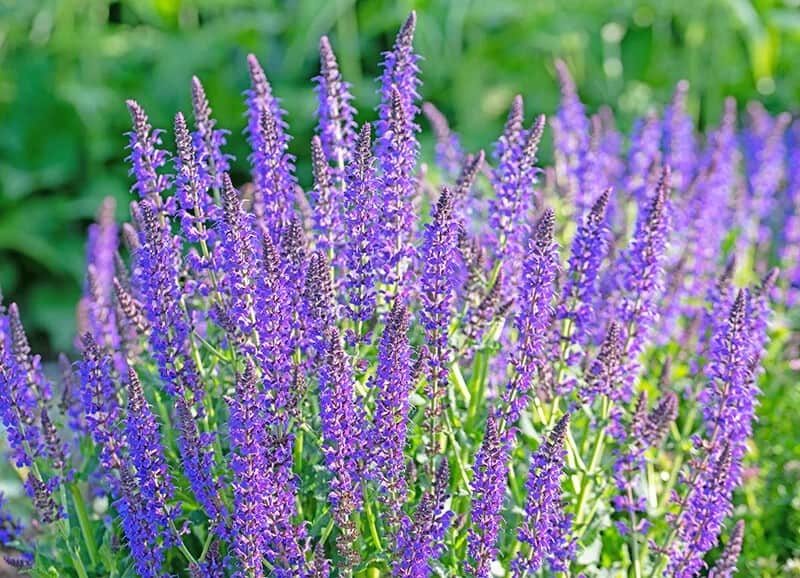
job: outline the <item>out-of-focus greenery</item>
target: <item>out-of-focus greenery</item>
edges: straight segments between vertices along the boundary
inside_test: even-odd
[[[416,46],[425,59],[423,95],[444,109],[469,146],[492,141],[514,92],[525,94],[529,111],[553,112],[559,95],[551,64],[555,56],[565,57],[575,74],[581,94],[592,110],[605,103],[614,106],[624,124],[654,103],[665,103],[676,80],[686,77],[693,83],[693,106],[702,119],[716,119],[724,95],[733,94],[741,100],[762,97],[772,110],[790,107],[800,92],[800,57],[798,0],[784,2],[733,0],[610,1],[588,0],[422,0],[418,1],[292,0],[5,0],[0,3],[0,283],[8,298],[20,301],[38,346],[48,350],[68,348],[73,330],[74,304],[82,283],[84,228],[104,195],[115,195],[125,212],[128,186],[123,150],[128,122],[123,100],[134,97],[148,110],[155,125],[169,128],[172,111],[189,109],[189,76],[197,73],[205,84],[220,124],[237,132],[243,127],[241,92],[246,86],[245,53],[253,51],[261,58],[289,112],[302,181],[307,182],[306,160],[314,103],[309,80],[315,73],[317,39],[330,33],[346,77],[352,81],[361,111],[372,112],[377,61],[407,12],[415,8],[420,13]],[[235,138],[233,152],[243,160],[242,139]]]

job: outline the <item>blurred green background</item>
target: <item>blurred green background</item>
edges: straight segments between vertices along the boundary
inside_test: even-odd
[[[800,33],[800,0],[750,2],[743,0],[608,1],[586,0],[399,1],[311,0],[278,1],[253,0],[1,0],[0,7],[0,285],[8,299],[20,302],[36,346],[47,352],[70,347],[75,303],[82,283],[84,230],[104,195],[120,198],[120,216],[125,216],[129,181],[123,159],[128,118],[123,100],[134,97],[147,109],[155,126],[170,127],[173,111],[189,109],[189,76],[197,73],[203,80],[220,123],[233,131],[231,142],[239,178],[244,178],[241,93],[247,86],[245,55],[252,50],[260,57],[288,111],[302,182],[308,183],[307,154],[314,102],[310,79],[316,73],[318,37],[330,33],[345,75],[352,82],[361,114],[372,115],[378,59],[410,9],[420,12],[416,46],[423,56],[423,94],[447,114],[470,148],[486,147],[496,136],[513,93],[524,93],[529,111],[553,112],[559,96],[551,62],[556,55],[567,59],[590,110],[607,103],[615,108],[623,126],[653,105],[665,103],[676,80],[687,77],[692,83],[692,106],[702,124],[717,118],[725,94],[743,101],[759,97],[773,110],[790,109],[800,93]]]
[[[800,0],[650,0],[430,0],[412,1],[298,0],[283,2],[264,0],[0,0],[0,283],[7,300],[19,301],[36,349],[51,358],[53,351],[71,348],[75,307],[82,283],[84,232],[104,195],[118,197],[120,218],[126,217],[129,184],[124,160],[128,117],[123,101],[133,97],[147,109],[155,126],[169,127],[175,111],[190,109],[190,75],[197,74],[203,80],[220,125],[230,129],[237,182],[245,180],[242,91],[247,87],[246,53],[258,54],[289,114],[302,184],[308,184],[307,152],[315,105],[310,79],[316,74],[318,37],[329,33],[346,78],[352,82],[362,118],[372,118],[379,58],[410,9],[419,11],[416,47],[423,56],[423,96],[444,111],[470,150],[491,146],[513,95],[520,91],[526,98],[528,112],[554,112],[559,95],[552,64],[556,56],[566,59],[575,74],[581,96],[592,112],[605,103],[613,107],[623,129],[651,107],[664,105],[679,78],[691,81],[691,107],[701,126],[717,121],[724,96],[762,100],[771,111],[796,110],[800,89]],[[800,401],[794,368],[770,360],[757,442],[762,474],[743,494],[736,513],[749,519],[745,576],[799,576],[800,542],[800,449],[795,410]],[[785,329],[774,344],[771,360],[797,345]],[[425,151],[430,159],[431,143],[425,140]]]

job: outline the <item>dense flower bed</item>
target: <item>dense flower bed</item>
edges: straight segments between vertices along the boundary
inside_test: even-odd
[[[792,307],[800,289],[798,205],[800,197],[799,127],[752,104],[742,132],[731,101],[719,126],[699,135],[686,109],[687,85],[681,82],[663,115],[643,118],[627,140],[616,131],[609,110],[588,117],[564,63],[556,62],[564,97],[551,125],[556,151],[554,167],[539,168],[536,151],[547,130],[545,116],[527,117],[519,96],[490,155],[466,153],[432,104],[421,105],[412,13],[384,58],[377,121],[357,126],[353,102],[327,38],[320,41],[318,132],[312,142],[314,189],[298,188],[284,112],[255,56],[248,57],[251,84],[245,96],[253,182],[238,190],[228,175],[227,132],[216,127],[200,80],[192,81],[193,128],[177,113],[172,154],[137,102],[127,102],[133,121],[129,150],[134,194],[130,223],[118,226],[109,201],[89,232],[86,292],[80,307],[79,361],[62,360],[63,379],[48,381],[31,350],[14,303],[0,315],[0,405],[9,448],[36,512],[25,525],[3,513],[0,540],[20,553],[9,561],[40,576],[465,576],[602,575],[693,577],[705,572],[717,578],[733,575],[746,529],[732,518],[732,494],[742,481],[773,300]],[[418,119],[422,107],[437,135],[437,186],[419,161]],[[735,283],[756,275],[762,280],[749,288]]]

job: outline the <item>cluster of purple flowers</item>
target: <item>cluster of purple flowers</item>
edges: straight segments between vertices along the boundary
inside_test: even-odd
[[[366,569],[417,578],[448,574],[486,578],[499,568],[518,578],[545,571],[588,575],[600,566],[577,553],[612,532],[628,544],[623,560],[636,578],[647,568],[682,578],[698,576],[725,528],[742,475],[758,403],[760,366],[767,345],[773,296],[792,305],[798,294],[800,179],[797,124],[788,136],[789,119],[753,106],[740,144],[734,103],[728,100],[722,123],[705,138],[695,132],[688,83],[680,82],[662,118],[653,113],[637,123],[626,151],[607,108],[590,117],[564,61],[555,63],[563,100],[554,118],[555,167],[542,171],[536,157],[548,123],[543,114],[526,121],[522,97],[515,97],[490,161],[481,150],[469,154],[436,106],[420,103],[420,60],[413,47],[416,17],[412,12],[383,58],[377,121],[358,125],[352,98],[328,37],[321,38],[316,134],[311,143],[313,186],[306,196],[297,181],[286,114],[255,55],[247,57],[251,81],[245,100],[252,183],[233,185],[226,130],[218,129],[200,79],[191,79],[193,126],[181,112],[175,116],[173,156],[141,106],[130,100],[131,223],[119,226],[109,200],[89,231],[86,284],[80,310],[79,363],[62,360],[63,383],[54,390],[31,351],[16,305],[0,306],[0,411],[12,460],[24,475],[38,525],[57,528],[70,571],[82,576],[114,574],[97,545],[97,535],[130,556],[129,566],[143,578],[186,573],[196,577],[349,577]],[[437,138],[436,159],[445,183],[437,189],[419,181],[418,113],[428,116]],[[759,286],[735,290],[732,247],[756,257]],[[709,576],[731,576],[744,538],[739,522]],[[16,545],[22,528],[0,497],[0,543]],[[668,350],[691,360],[690,384],[677,383],[664,356]],[[89,496],[108,497],[109,517],[86,509]],[[786,285],[777,274],[776,263],[789,269]],[[689,417],[679,433],[675,421],[685,410]],[[735,243],[725,242],[728,230],[741,231]]]

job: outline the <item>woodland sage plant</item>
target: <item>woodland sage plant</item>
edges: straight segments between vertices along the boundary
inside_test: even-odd
[[[251,183],[233,183],[225,147],[232,134],[217,127],[199,78],[191,83],[192,124],[178,112],[172,137],[150,125],[143,107],[130,100],[131,222],[118,226],[109,200],[88,233],[86,292],[80,306],[77,360],[61,357],[61,378],[47,376],[29,346],[16,304],[4,305],[0,317],[0,404],[9,454],[32,505],[24,522],[3,510],[0,535],[10,564],[37,577],[325,577],[532,576],[727,577],[733,575],[746,531],[733,515],[732,495],[743,479],[773,298],[792,306],[799,296],[800,126],[751,104],[743,130],[738,130],[735,102],[728,101],[719,126],[699,135],[687,110],[687,85],[681,82],[664,114],[646,116],[627,139],[617,132],[608,108],[588,117],[564,62],[555,63],[564,98],[553,119],[525,114],[521,96],[513,100],[503,132],[488,152],[466,152],[434,105],[420,103],[420,61],[413,48],[415,14],[411,14],[383,59],[376,121],[357,123],[355,106],[328,39],[321,38],[316,137],[311,141],[314,187],[303,192],[298,185],[285,114],[255,56],[248,56],[251,84],[245,94]],[[437,135],[436,170],[427,174],[417,139],[421,108]],[[540,169],[536,152],[550,125],[554,136],[555,166]],[[750,287],[733,284],[756,273],[763,280]],[[784,283],[772,266],[785,263]]]

